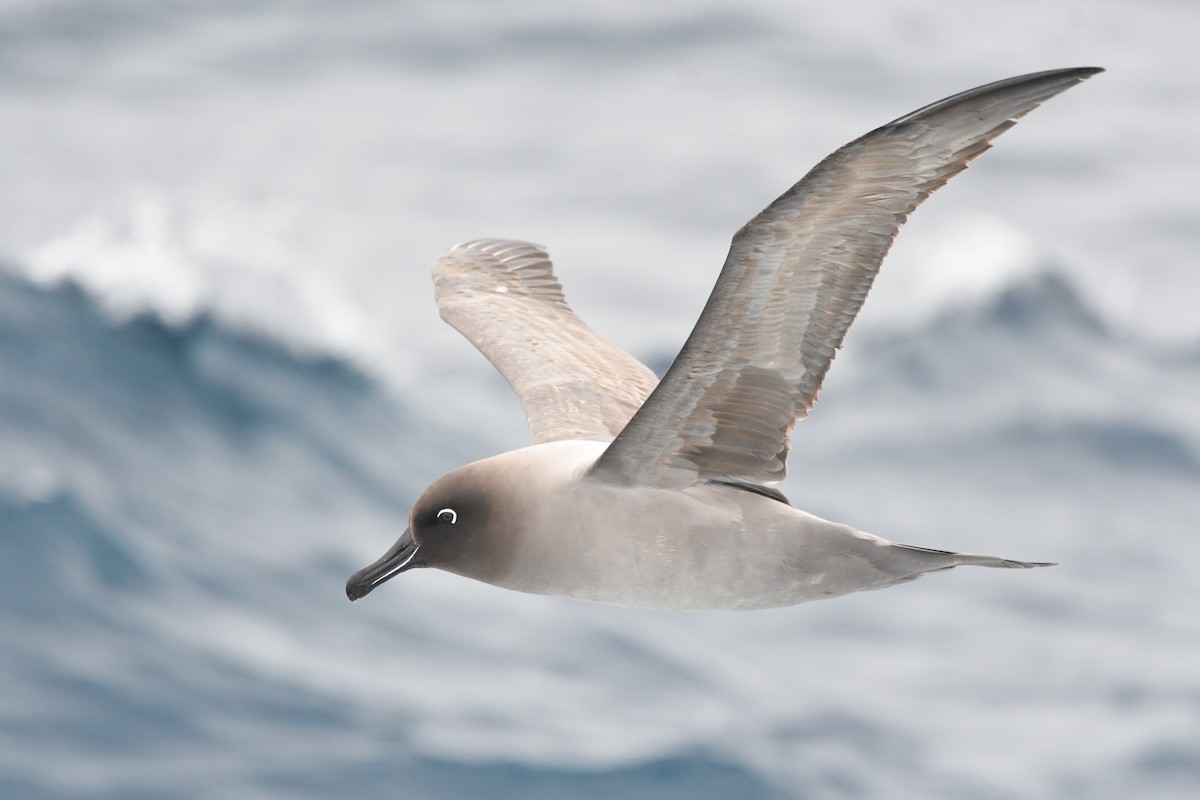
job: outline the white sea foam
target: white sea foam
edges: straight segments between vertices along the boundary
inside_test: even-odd
[[[928,225],[919,220],[904,230],[881,270],[869,300],[869,309],[863,316],[864,327],[879,326],[898,328],[921,327],[934,318],[957,308],[978,307],[994,300],[1007,289],[1030,278],[1050,265],[1029,235],[996,214],[979,209],[954,209],[936,216]]]
[[[299,245],[304,242],[291,209],[284,203],[247,204],[236,198],[203,197],[185,206],[174,204],[160,192],[144,186],[134,193],[124,216],[89,216],[26,254],[18,263],[26,265],[29,276],[45,287],[71,281],[94,293],[101,306],[118,322],[148,312],[177,327],[209,313],[234,329],[264,335],[301,350],[359,358],[368,352],[368,333],[354,305],[328,276],[312,269]]]

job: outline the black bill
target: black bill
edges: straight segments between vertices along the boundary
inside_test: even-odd
[[[346,583],[346,593],[351,602],[365,596],[378,586],[396,575],[419,565],[414,561],[419,547],[413,539],[410,530],[406,530],[396,543],[377,561],[353,574]]]

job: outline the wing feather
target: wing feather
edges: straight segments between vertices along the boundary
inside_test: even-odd
[[[736,234],[718,281],[694,329],[662,381],[594,466],[593,474],[613,481],[680,488],[705,479],[758,484],[776,482],[785,476],[791,429],[810,412],[833,358],[863,302],[900,226],[918,205],[992,145],[991,141],[1044,101],[1100,71],[1093,67],[1024,75],[964,92],[910,113],[838,149]]]
[[[458,244],[438,260],[433,269],[436,298],[442,318],[469,339],[503,375],[519,397],[526,414],[533,443],[582,438],[610,439],[616,436],[648,396],[659,380],[649,369],[614,344],[600,337],[570,309],[544,248],[525,242],[489,239]]]

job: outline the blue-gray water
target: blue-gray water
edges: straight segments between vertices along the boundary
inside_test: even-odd
[[[3,797],[773,797],[1194,798],[1200,786],[1200,348],[1195,321],[1197,224],[1191,194],[1199,69],[1189,41],[1197,14],[1184,3],[974,5],[945,20],[936,2],[869,6],[776,3],[675,5],[518,3],[492,9],[452,3],[0,3],[0,115],[8,142],[0,159],[0,789]],[[409,574],[351,607],[343,580],[396,538],[415,492],[446,469],[524,440],[519,408],[485,361],[436,318],[427,273],[433,257],[457,240],[492,234],[549,243],[572,301],[600,329],[656,366],[670,359],[705,298],[731,231],[837,144],[942,95],[1022,71],[1085,63],[1111,70],[1033,113],[913,219],[832,374],[816,412],[797,429],[786,492],[801,507],[904,542],[1061,563],[1037,572],[958,570],[884,592],[756,614],[669,615],[513,594],[438,573]]]

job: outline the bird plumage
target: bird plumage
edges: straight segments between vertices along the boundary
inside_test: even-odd
[[[415,503],[408,532],[385,557],[351,577],[346,591],[354,600],[402,570],[430,565],[520,591],[669,609],[763,608],[887,586],[953,566],[1029,567],[1041,564],[900,545],[794,509],[771,485],[785,477],[792,429],[811,410],[835,353],[856,317],[899,228],[913,210],[1033,108],[1100,70],[1079,68],[1024,75],[963,92],[895,120],[838,149],[736,233],[722,271],[695,327],[660,383],[645,366],[594,331],[570,310],[545,249],[531,243],[490,239],[456,245],[434,265],[436,296],[442,316],[481,350],[517,392],[528,418],[533,445],[455,470],[432,484]]]

